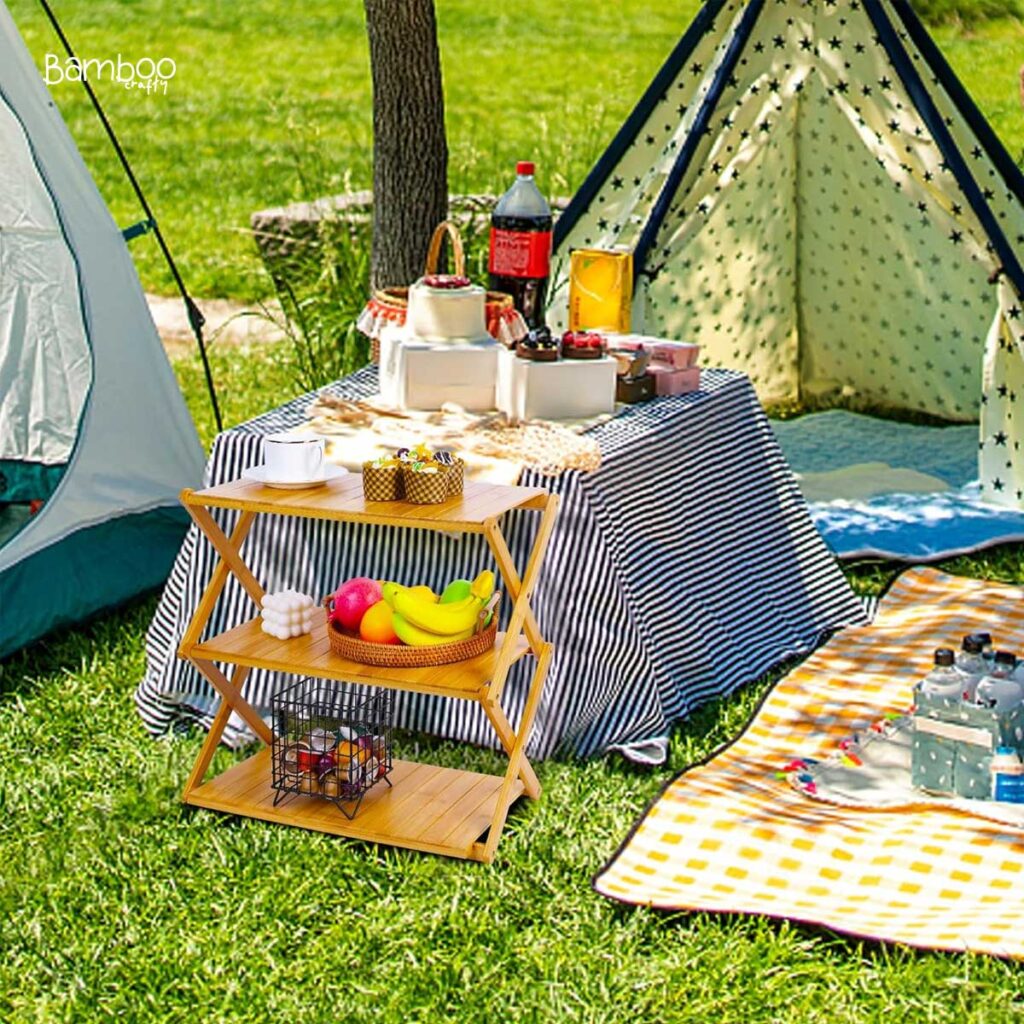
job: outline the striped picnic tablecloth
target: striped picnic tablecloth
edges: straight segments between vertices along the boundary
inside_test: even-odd
[[[748,379],[733,371],[705,370],[700,391],[630,407],[592,430],[602,450],[602,467],[594,473],[566,472],[552,478],[525,467],[518,482],[559,492],[563,501],[533,604],[539,624],[556,649],[529,748],[535,758],[558,753],[588,756],[618,749],[636,761],[663,762],[671,723],[711,698],[725,695],[787,657],[811,650],[829,631],[865,621],[865,613],[817,532]],[[258,517],[244,549],[249,566],[269,590],[289,586],[319,596],[347,577],[362,575],[441,587],[452,578],[474,574],[489,562],[482,538],[290,518]],[[205,681],[174,653],[217,559],[193,526],[185,539],[147,634],[147,670],[135,693],[138,709],[148,729],[157,734],[196,723],[208,728],[219,699]],[[237,478],[244,468],[261,464],[261,436],[304,423],[313,395],[306,395],[218,436],[204,477],[207,487]],[[491,747],[495,733],[475,703],[404,692],[396,694],[396,725]],[[210,624],[218,633],[252,617],[251,602],[232,578]],[[524,565],[537,516],[517,510],[502,527],[518,565]],[[271,695],[288,680],[280,674],[253,670],[243,691],[250,702],[268,715]],[[369,366],[327,389],[344,398],[363,398],[377,392],[377,369]],[[529,663],[520,662],[505,689],[508,716],[517,725],[527,690]],[[227,742],[249,739],[240,721],[230,722]]]

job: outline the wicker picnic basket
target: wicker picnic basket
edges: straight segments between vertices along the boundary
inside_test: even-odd
[[[357,321],[357,328],[371,339],[371,361],[378,364],[380,356],[379,336],[384,327],[391,324],[402,326],[405,322],[408,304],[409,287],[377,288]],[[512,297],[505,293],[488,291],[486,295],[485,315],[488,332],[495,338],[510,347],[527,334],[527,328],[521,316],[515,309]],[[425,263],[424,276],[437,273],[443,240],[447,236],[451,243],[455,275],[465,275],[465,255],[461,236],[456,225],[449,221],[444,221],[435,228],[429,244]]]
[[[496,641],[498,619],[497,608],[501,594],[496,592],[481,613],[479,621],[483,622],[488,613],[492,613],[490,623],[468,638],[451,643],[420,647],[368,642],[336,625],[330,618],[333,595],[323,598],[323,605],[327,614],[327,632],[332,651],[347,660],[382,668],[408,668],[437,666],[459,662],[480,656],[493,648]]]

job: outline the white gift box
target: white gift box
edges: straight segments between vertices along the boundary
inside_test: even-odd
[[[501,350],[498,359],[498,409],[513,421],[536,419],[552,420],[565,419],[583,419],[614,412],[617,361],[611,357],[588,360],[561,359],[555,362],[538,362],[519,358],[512,350]]]
[[[494,410],[499,345],[493,341],[459,344],[446,343],[433,344],[413,339],[400,330],[384,331],[380,339],[380,392],[385,403],[401,409],[437,410],[446,403],[454,403],[473,413]]]

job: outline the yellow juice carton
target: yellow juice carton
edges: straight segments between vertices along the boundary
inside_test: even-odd
[[[569,291],[569,330],[605,330],[623,333],[631,331],[631,313],[633,282],[633,260],[631,251],[623,249],[604,250],[594,249],[579,249],[571,251]]]

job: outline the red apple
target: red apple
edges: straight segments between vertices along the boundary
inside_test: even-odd
[[[381,588],[379,582],[366,577],[357,577],[346,581],[339,586],[334,596],[331,620],[343,628],[352,631],[357,631],[364,615],[371,606],[382,600]]]

